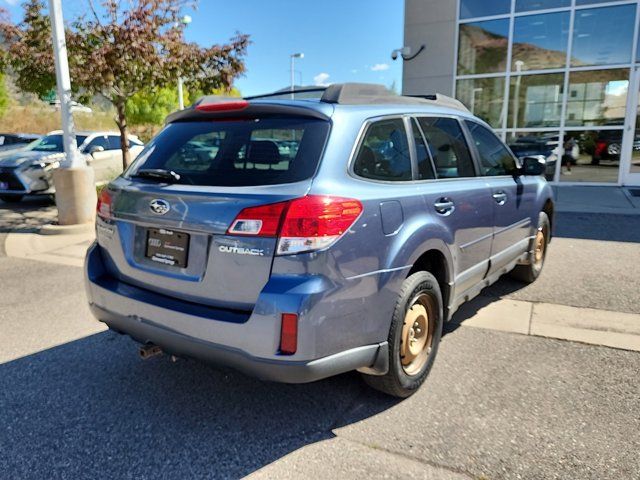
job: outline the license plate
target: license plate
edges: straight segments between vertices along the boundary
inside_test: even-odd
[[[1,182],[0,180],[0,190],[8,190],[9,188],[9,183],[7,182]]]
[[[187,264],[189,241],[189,234],[172,230],[160,228],[150,228],[147,231],[145,256],[155,262],[166,265],[182,268],[186,268]]]

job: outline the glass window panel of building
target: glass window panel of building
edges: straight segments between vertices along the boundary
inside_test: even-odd
[[[502,77],[492,78],[462,79],[457,81],[456,90],[456,97],[467,106],[471,112],[488,123],[494,128],[502,128],[502,120],[504,101],[504,95],[505,79]]]
[[[571,5],[571,0],[516,0],[515,11],[520,12],[537,10],[557,8],[567,7]]]
[[[508,127],[513,129],[520,128],[549,127],[560,126],[561,116],[564,80],[564,74],[560,73],[554,74],[520,75],[511,77],[509,106]]]
[[[579,71],[570,73],[567,100],[566,126],[624,125],[629,78],[629,69]]]
[[[577,182],[616,183],[618,178],[623,131],[622,129],[610,130],[566,131],[564,137],[564,154],[561,161],[560,181]]]
[[[539,70],[553,68],[563,68],[566,64],[570,16],[569,12],[563,12],[515,17],[512,52],[512,71]]]
[[[636,173],[640,174],[640,103],[636,110],[636,123],[633,141],[631,163],[629,169],[630,173]]]
[[[559,131],[549,132],[524,132],[510,133],[507,138],[507,143],[513,152],[517,157],[522,158],[529,156],[540,156],[544,158],[546,163],[545,176],[548,181],[553,180],[557,161],[560,155],[559,141],[560,135]]]
[[[460,0],[460,19],[477,18],[481,17],[505,14],[510,13],[511,0]]]
[[[578,6],[595,4],[602,3],[608,3],[618,1],[623,1],[621,0],[576,0],[576,5]]]
[[[571,66],[609,65],[630,63],[633,41],[636,5],[627,4],[627,5],[612,6],[589,9],[576,10],[574,22],[573,41],[571,56]]]
[[[508,45],[509,19],[501,19],[488,21],[460,24],[457,71],[458,75],[504,72],[506,68]]]

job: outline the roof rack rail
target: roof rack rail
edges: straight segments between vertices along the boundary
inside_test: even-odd
[[[321,102],[349,105],[380,104],[429,104],[466,111],[469,111],[462,103],[453,98],[438,94],[419,96],[400,96],[383,85],[377,84],[355,83],[345,83],[341,84],[332,84],[326,88],[321,98]]]
[[[319,99],[321,102],[342,105],[392,104],[423,105],[428,104],[465,111],[469,111],[461,102],[453,98],[440,94],[400,96],[381,84],[355,83],[340,83],[322,87],[313,86],[307,87],[297,87],[293,89],[283,89],[275,92],[247,97],[246,100],[272,99],[290,99],[291,94],[300,99],[308,99],[312,98]]]
[[[433,94],[421,95],[407,95],[407,97],[414,98],[418,98],[430,101],[440,105],[465,111],[466,112],[470,112],[466,106],[461,102],[455,98],[438,93]]]
[[[307,86],[305,87],[296,87],[293,89],[287,88],[279,90],[274,92],[246,97],[244,98],[247,100],[253,100],[267,98],[280,97],[283,99],[288,99],[292,93],[294,94],[302,94],[321,93],[325,91],[327,87],[321,86]],[[321,97],[319,94],[317,98]]]

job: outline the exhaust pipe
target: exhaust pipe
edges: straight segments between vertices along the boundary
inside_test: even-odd
[[[144,360],[146,360],[152,357],[162,355],[163,353],[162,349],[158,346],[153,344],[147,344],[140,347],[139,352],[140,357]]]

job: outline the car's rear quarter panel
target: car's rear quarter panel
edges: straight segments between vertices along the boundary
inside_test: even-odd
[[[328,355],[345,349],[386,340],[398,293],[411,268],[421,254],[432,249],[440,251],[450,265],[454,262],[449,249],[455,240],[449,230],[437,220],[427,207],[422,194],[423,186],[417,184],[372,182],[353,177],[348,172],[348,164],[363,124],[368,116],[364,111],[359,115],[335,113],[330,138],[321,164],[310,190],[310,194],[326,194],[359,199],[364,207],[362,215],[343,237],[327,250],[316,253],[275,257],[271,277],[316,275],[333,286],[317,296],[307,298],[301,317],[300,336],[308,336],[318,356]],[[399,226],[392,231],[383,227],[385,223]],[[384,208],[389,202],[397,203],[400,208]]]

